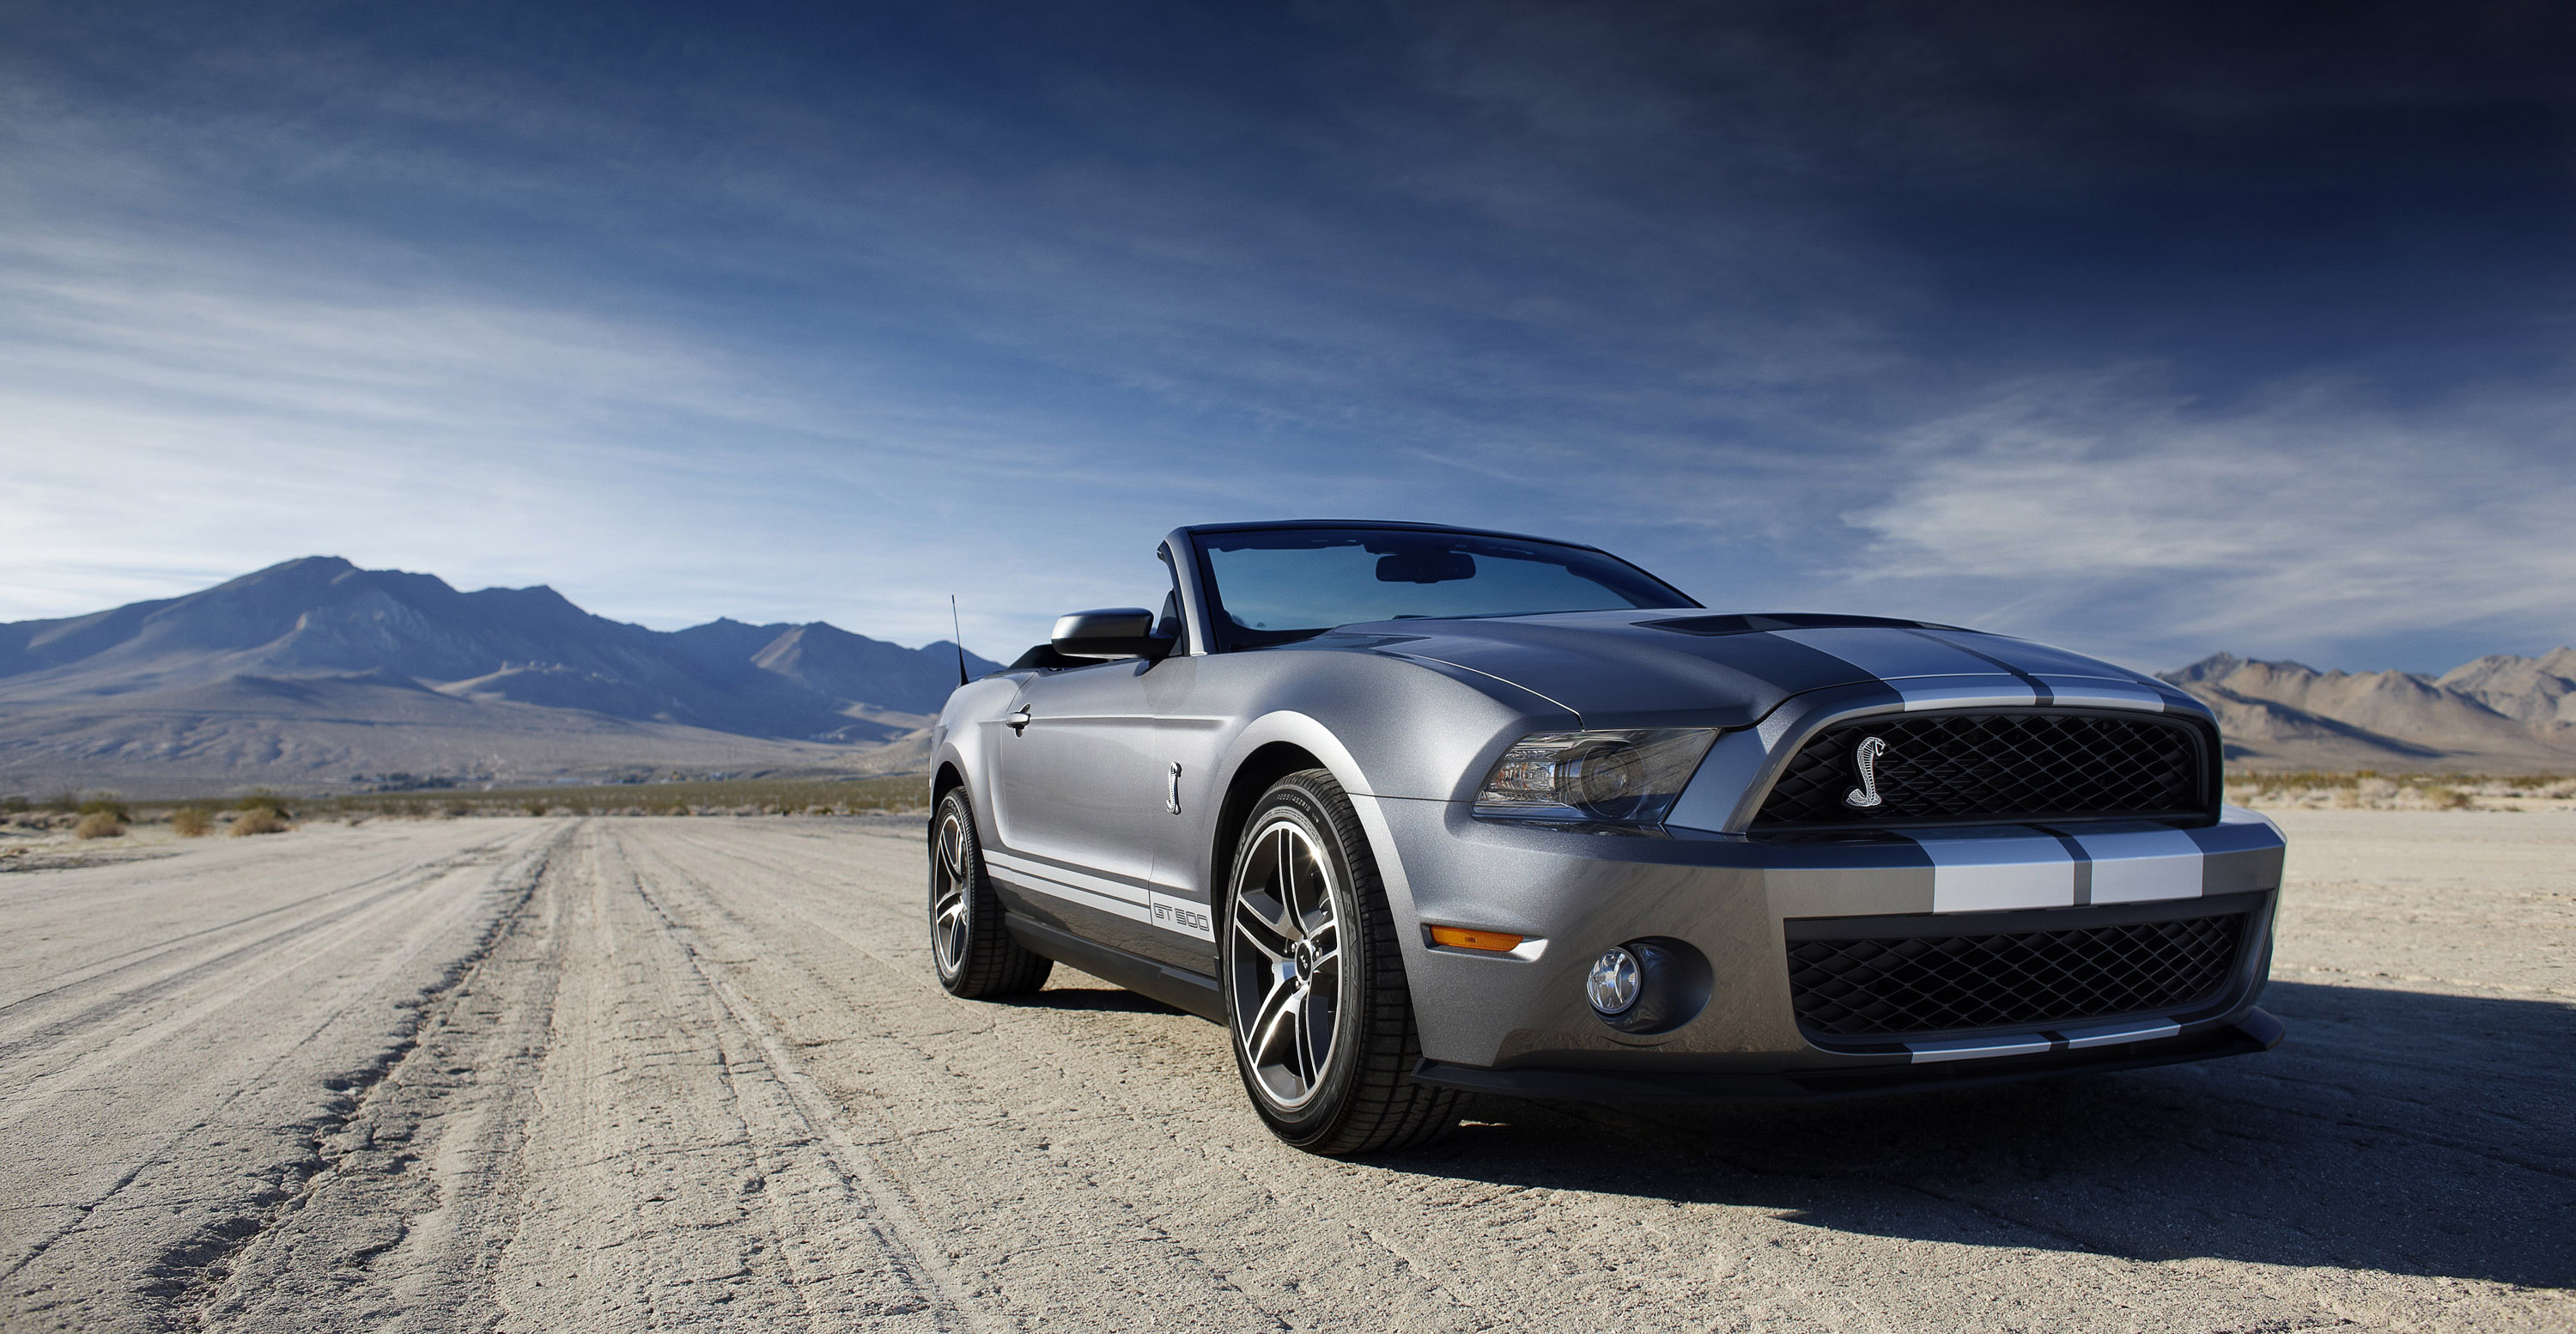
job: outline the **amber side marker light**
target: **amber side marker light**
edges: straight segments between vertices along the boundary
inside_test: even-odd
[[[1437,945],[1463,949],[1496,952],[1509,952],[1519,947],[1525,938],[1521,935],[1446,926],[1431,926],[1429,931],[1432,942]]]

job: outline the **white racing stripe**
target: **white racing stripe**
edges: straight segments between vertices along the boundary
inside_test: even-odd
[[[1917,837],[1917,842],[1934,863],[1933,911],[1937,913],[2073,906],[2076,902],[2076,862],[2058,838],[2033,831],[2020,832],[1954,837]]]
[[[1038,893],[1135,921],[1150,921],[1150,913],[1143,904],[1099,894],[1016,868],[996,866],[989,868],[994,878],[1031,892]]]
[[[1149,920],[1154,926],[1210,943],[1215,939],[1207,906],[1180,896],[1166,894],[1158,890],[1149,892]]]
[[[2180,1033],[2180,1025],[2170,1020],[2154,1020],[2079,1029],[2058,1030],[2070,1050],[2173,1037]]]
[[[2168,828],[2122,832],[2091,833],[2069,830],[2091,860],[2090,901],[2095,904],[2144,902],[2201,897],[2204,883],[2203,851],[2187,832]]]
[[[2058,1049],[2077,1050],[2173,1037],[2180,1033],[2180,1024],[2168,1019],[2149,1019],[2075,1029],[1905,1043],[1912,1064],[2035,1054]]]
[[[2054,1043],[2037,1033],[1983,1038],[1957,1039],[1943,1041],[1907,1043],[1911,1063],[1921,1063],[2042,1053],[2051,1050]]]
[[[1141,906],[1147,901],[1147,889],[1143,886],[1099,876],[1070,868],[988,850],[984,854],[989,867],[1039,877],[1105,897],[1120,899]]]
[[[2156,827],[2092,832],[2070,831],[2065,839],[2036,830],[1915,836],[1918,844],[1934,864],[1933,911],[1939,913],[2165,901],[2203,896],[2206,854],[2186,831]],[[2083,851],[2080,859],[2066,847],[2069,840]]]
[[[1208,942],[1215,938],[1206,906],[1190,899],[1072,869],[1013,856],[987,848],[984,853],[989,873],[1018,887]]]
[[[2054,704],[2078,707],[2099,707],[2161,713],[2167,708],[2164,698],[2146,687],[2106,679],[2041,676],[2040,680],[2051,692]]]
[[[2032,706],[2038,702],[2036,692],[2008,677],[1997,676],[1967,681],[1941,682],[1888,681],[1886,685],[1901,696],[1905,712],[1960,708]]]

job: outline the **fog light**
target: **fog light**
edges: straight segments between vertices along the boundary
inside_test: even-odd
[[[1600,1020],[1611,1027],[1630,1034],[1650,1036],[1673,1031],[1695,1018],[1707,1006],[1713,991],[1713,972],[1704,954],[1686,942],[1662,937],[1634,939],[1604,951],[1593,965],[1586,980],[1587,997]]]
[[[1633,1008],[1640,994],[1641,974],[1637,959],[1626,948],[1614,946],[1603,953],[1592,966],[1586,984],[1587,996],[1593,1008],[1604,1016],[1621,1015]]]

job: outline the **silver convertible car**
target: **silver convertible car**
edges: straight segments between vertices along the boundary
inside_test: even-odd
[[[1584,1100],[1817,1097],[2135,1067],[2266,1050],[2282,1030],[2261,1008],[2284,841],[2260,815],[2221,805],[2220,738],[2210,712],[2168,684],[2024,640],[1911,621],[1839,615],[1717,613],[1618,557],[1581,544],[1422,524],[1315,521],[1183,527],[1159,546],[1170,589],[1160,607],[1075,612],[1012,666],[957,688],[937,724],[928,911],[939,981],[960,997],[1033,992],[1058,961],[1225,1024],[1252,1105],[1284,1141],[1321,1154],[1385,1150],[1445,1131],[1463,1091]]]

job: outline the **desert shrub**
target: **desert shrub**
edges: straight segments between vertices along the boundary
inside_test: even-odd
[[[2436,786],[2426,790],[2425,796],[2434,809],[2461,809],[2472,805],[2470,795],[2448,786]]]
[[[126,831],[126,821],[107,811],[96,811],[82,815],[74,829],[74,837],[85,840],[104,838],[122,837]]]
[[[0,814],[22,814],[30,810],[32,804],[29,799],[23,795],[11,795],[0,798]]]
[[[287,832],[289,826],[286,820],[274,810],[263,807],[244,811],[232,824],[230,834],[236,837]]]
[[[928,803],[927,778],[913,774],[862,778],[724,779],[629,782],[584,786],[567,784],[535,788],[459,789],[440,795],[449,816],[524,814],[696,816],[722,815],[925,811]],[[342,819],[355,813],[436,815],[443,811],[415,795],[367,792],[313,801]]]
[[[282,821],[292,818],[293,812],[289,810],[282,797],[273,792],[262,789],[243,796],[235,804],[235,809],[244,812],[264,811]]]
[[[132,823],[132,813],[113,792],[102,792],[82,801],[77,808],[77,813],[84,818],[104,814],[120,824]]]
[[[197,806],[183,806],[171,812],[170,821],[175,832],[181,837],[190,838],[202,837],[209,833],[213,824],[212,815],[207,809]]]

